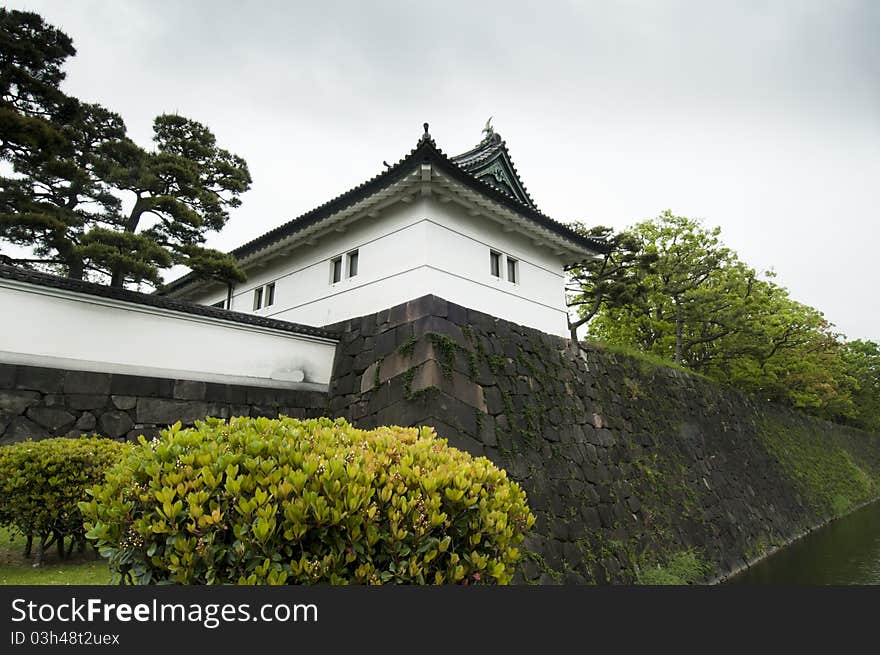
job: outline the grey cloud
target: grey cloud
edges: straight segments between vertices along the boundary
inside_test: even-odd
[[[499,2],[87,2],[11,2],[12,6],[33,8],[71,34],[80,52],[70,66],[67,89],[120,111],[138,140],[147,143],[153,115],[175,110],[209,124],[223,144],[247,158],[256,182],[225,231],[210,244],[229,249],[380,172],[382,159],[395,160],[413,147],[425,119],[442,149],[454,153],[472,146],[489,114],[508,143],[532,195],[547,212],[562,220],[580,218],[621,227],[669,208],[722,226],[728,242],[756,267],[774,267],[796,297],[821,308],[848,335],[880,339],[880,304],[864,302],[866,290],[878,282],[870,243],[880,237],[877,223],[880,128],[880,2],[848,0],[762,1]]]

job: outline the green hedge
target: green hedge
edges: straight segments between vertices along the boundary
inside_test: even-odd
[[[341,420],[317,420],[231,418],[228,422],[210,418],[190,430],[174,425],[151,442],[143,441],[93,492],[93,500],[79,505],[87,519],[88,535],[108,559],[116,582],[143,584],[170,582],[193,584],[406,583],[509,583],[520,555],[516,547],[534,522],[523,491],[490,462],[449,447],[428,428],[386,427],[364,432]]]
[[[33,542],[37,543],[37,557],[41,562],[45,548],[56,543],[60,557],[65,557],[65,539],[71,548],[76,544],[85,545],[83,518],[77,503],[88,499],[87,489],[102,481],[107,468],[119,461],[130,445],[100,438],[69,438],[62,437],[36,441],[27,441],[0,447],[0,524],[19,532],[27,537],[26,556],[30,556]]]

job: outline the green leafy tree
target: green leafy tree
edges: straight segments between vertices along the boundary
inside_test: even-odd
[[[871,367],[859,357],[862,351],[849,349],[820,311],[791,299],[787,290],[775,282],[773,272],[760,276],[720,242],[720,229],[707,229],[695,221],[665,212],[656,219],[639,223],[630,231],[646,253],[656,254],[656,261],[638,276],[621,279],[633,288],[620,294],[624,302],[604,304],[588,326],[590,336],[599,340],[627,346],[669,359],[700,373],[772,401],[783,402],[821,417],[841,421],[859,421],[871,403],[865,399],[858,406],[853,399]]]
[[[574,223],[572,228],[582,235],[606,241],[610,247],[608,252],[601,256],[587,260],[567,269],[568,278],[566,287],[568,307],[574,310],[575,316],[569,314],[568,325],[573,342],[578,342],[577,331],[599,313],[605,303],[618,306],[636,303],[645,290],[641,282],[644,275],[649,272],[657,258],[656,253],[645,251],[642,243],[635,234],[628,232],[615,233],[611,228],[603,226],[588,227],[581,223]]]
[[[754,274],[737,259],[734,253],[720,244],[718,228],[705,229],[696,221],[664,211],[656,220],[640,222],[631,231],[636,242],[642,244],[643,252],[653,258],[650,271],[644,271],[637,277],[623,279],[632,289],[621,293],[622,298],[637,298],[637,302],[614,303],[591,328],[591,334],[605,340],[636,345],[647,351],[669,358],[681,365],[699,366],[699,362],[707,357],[711,344],[735,330],[737,316],[741,315],[751,291]]]
[[[855,340],[846,344],[843,356],[848,372],[855,381],[855,388],[853,393],[854,415],[854,422],[861,427],[871,431],[880,431],[880,344],[867,340]]]

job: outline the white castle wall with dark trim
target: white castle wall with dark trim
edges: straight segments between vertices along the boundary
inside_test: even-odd
[[[249,270],[249,281],[234,288],[231,309],[318,327],[374,312],[423,295],[438,294],[464,306],[477,307],[496,316],[553,334],[567,335],[567,328],[562,261],[549,247],[535,245],[534,240],[485,216],[473,215],[454,201],[443,202],[438,196],[424,196],[385,208],[376,216],[364,216],[340,231],[332,231],[309,244],[302,243],[283,259],[262,269]],[[352,278],[344,268],[341,281],[331,282],[331,261],[355,250],[359,252],[359,271]],[[209,306],[226,298],[227,289],[216,286],[191,297],[196,302]],[[275,282],[274,303],[254,311],[254,290]],[[490,250],[503,255],[500,276],[493,276],[490,269]],[[508,280],[506,259],[516,262],[517,280]]]
[[[278,388],[324,390],[329,383],[336,342],[330,339],[163,308],[0,277],[0,363],[111,373],[119,373]]]

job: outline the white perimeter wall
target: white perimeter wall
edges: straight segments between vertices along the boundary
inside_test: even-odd
[[[319,327],[385,309],[427,294],[553,334],[567,336],[562,260],[517,232],[504,232],[501,225],[487,218],[470,216],[458,205],[429,197],[395,205],[376,218],[362,218],[343,232],[321,237],[313,246],[300,246],[287,257],[261,269],[248,271],[250,280],[234,289],[232,310],[252,313],[254,289],[275,281],[275,305],[257,310],[256,314]],[[489,254],[490,248],[519,260],[519,282],[514,284],[490,275]],[[359,251],[359,275],[330,284],[330,261],[355,249]],[[209,305],[226,298],[226,291],[219,289],[196,297],[194,301]]]
[[[0,361],[43,366],[276,387],[322,388],[329,383],[335,349],[333,341],[194,315],[8,280],[0,280]]]

